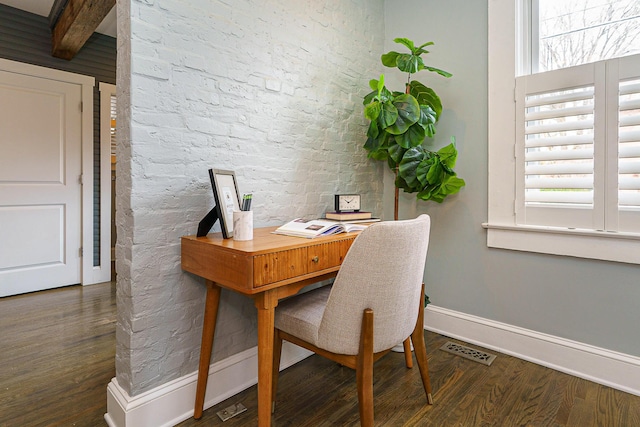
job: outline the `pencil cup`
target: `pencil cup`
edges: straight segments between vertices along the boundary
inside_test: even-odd
[[[233,239],[239,241],[245,241],[253,239],[253,211],[233,211]]]

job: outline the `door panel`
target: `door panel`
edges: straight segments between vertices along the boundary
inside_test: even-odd
[[[5,242],[38,242],[38,244],[24,245],[15,245],[0,258],[0,270],[19,269],[48,266],[58,264],[64,264],[65,260],[64,246],[59,243],[64,242],[64,206],[58,205],[56,206],[25,206],[0,208],[0,223],[7,224],[26,224],[26,227],[0,227],[0,241]]]
[[[15,73],[0,71],[0,296],[9,295],[81,283],[81,261],[80,254],[81,240],[81,136],[82,122],[80,85]]]

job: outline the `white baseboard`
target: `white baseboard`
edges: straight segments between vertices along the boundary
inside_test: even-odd
[[[640,396],[640,358],[574,341],[470,315],[439,307],[430,304],[425,311],[425,329],[450,337],[522,359],[629,393]]]
[[[107,388],[107,412],[104,417],[109,427],[171,427],[193,416],[197,375],[197,371],[166,383],[151,390],[132,397],[118,384],[116,377],[112,379]],[[257,346],[210,365],[204,408],[206,409],[228,398],[257,383]],[[284,341],[282,352],[281,370],[286,368],[304,359],[313,353]]]

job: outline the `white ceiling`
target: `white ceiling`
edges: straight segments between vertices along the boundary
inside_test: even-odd
[[[4,4],[16,8],[39,15],[47,17],[55,0],[0,0],[0,4]],[[114,37],[116,37],[116,33],[117,29],[116,24],[116,7],[113,8],[96,30],[96,32]]]

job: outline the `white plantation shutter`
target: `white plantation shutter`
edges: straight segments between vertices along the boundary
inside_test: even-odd
[[[618,87],[617,106],[617,176],[618,184],[617,189],[618,231],[640,232],[640,60],[637,56],[620,59],[616,83]]]
[[[619,125],[619,204],[620,208],[631,207],[640,207],[640,79],[630,82],[620,83]]]
[[[600,115],[596,115],[597,102],[596,97],[602,82],[596,82],[596,77],[601,74],[594,64],[516,78],[517,141],[516,152],[518,181],[516,200],[516,220],[518,224],[596,229],[602,227],[603,216],[598,209],[601,182],[596,178],[599,165],[595,156],[600,150],[597,146],[596,130]]]
[[[567,204],[581,204],[585,206],[593,206],[593,125],[594,106],[593,85],[583,88],[526,96],[525,101],[525,192],[524,196],[525,204],[530,205],[544,203]]]
[[[616,232],[640,232],[640,56],[628,57],[519,77],[516,80],[516,199],[516,223],[523,225],[548,226]]]

